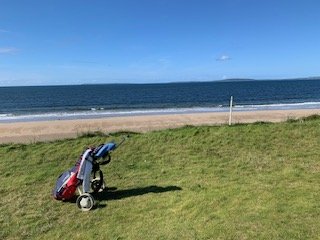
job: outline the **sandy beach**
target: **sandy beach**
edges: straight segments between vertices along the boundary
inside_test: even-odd
[[[227,124],[229,119],[229,112],[216,112],[214,113],[173,114],[163,115],[150,115],[122,117],[113,117],[98,119],[66,120],[33,122],[3,123],[0,124],[0,143],[30,143],[40,141],[48,141],[52,140],[76,137],[84,133],[98,131],[108,133],[122,131],[144,132],[164,129],[181,127],[187,125],[212,125]],[[312,109],[308,110],[283,110],[261,111],[233,112],[232,123],[250,123],[259,121],[274,122],[286,121],[288,119],[294,119],[315,114],[320,114],[320,109]]]

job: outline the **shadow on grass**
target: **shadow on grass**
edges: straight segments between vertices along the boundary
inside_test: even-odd
[[[182,188],[175,186],[159,187],[161,186],[148,186],[146,187],[136,188],[121,190],[117,190],[117,188],[113,187],[103,191],[104,192],[92,193],[92,195],[96,201],[97,200],[96,204],[93,208],[92,210],[99,208],[103,208],[107,207],[107,204],[99,202],[105,200],[107,201],[112,200],[117,200],[125,198],[139,196],[151,193],[161,193],[173,191],[178,191],[182,190]],[[78,196],[77,194],[70,199],[66,201],[61,202],[75,204]]]
[[[175,186],[159,187],[161,186],[147,186],[147,187],[128,189],[123,190],[105,191],[94,194],[94,197],[99,200],[116,200],[125,198],[138,196],[143,195],[150,193],[162,193],[172,191],[178,191],[182,190],[182,188]]]

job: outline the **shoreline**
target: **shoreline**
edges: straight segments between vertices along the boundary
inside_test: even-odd
[[[187,114],[210,113],[225,113],[229,112],[229,106],[217,105],[218,106],[187,107],[155,108],[127,109],[109,110],[102,108],[92,108],[89,110],[64,111],[34,112],[6,113],[0,114],[0,123],[10,123],[35,122],[69,120],[80,120],[101,119],[113,117],[126,117],[139,116],[158,115]],[[295,103],[279,103],[251,105],[233,105],[233,112],[252,112],[259,111],[288,110],[309,110],[320,109],[320,102],[299,102]]]
[[[24,122],[4,123],[0,123],[0,144],[9,143],[30,143],[42,141],[50,141],[69,138],[74,138],[84,133],[99,131],[104,133],[108,133],[120,131],[145,132],[172,128],[176,128],[188,125],[200,126],[201,125],[215,125],[228,124],[229,118],[229,112],[210,112],[208,113],[190,113],[168,114],[146,115],[131,116],[111,117],[92,119],[60,120]],[[234,111],[232,115],[233,123],[250,123],[262,121],[267,122],[278,122],[285,121],[289,119],[295,119],[316,114],[320,114],[320,109],[298,109],[293,110]]]

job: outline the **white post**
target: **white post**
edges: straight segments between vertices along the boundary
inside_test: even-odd
[[[231,96],[230,101],[230,105],[229,120],[229,127],[232,123],[232,114],[233,100],[233,96]]]

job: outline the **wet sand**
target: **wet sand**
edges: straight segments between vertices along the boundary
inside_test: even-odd
[[[173,114],[161,115],[149,115],[139,116],[113,117],[98,119],[68,120],[62,120],[35,122],[0,123],[0,143],[29,143],[41,141],[49,141],[58,139],[73,138],[85,133],[97,131],[108,133],[122,131],[144,132],[164,129],[181,127],[187,125],[193,125],[197,126],[204,125],[215,125],[228,124],[229,118],[229,112],[216,112],[212,113]],[[320,109],[308,110],[285,110],[233,112],[232,123],[249,123],[261,121],[270,122],[276,122],[285,121],[289,119],[294,119],[315,114],[320,114]]]

